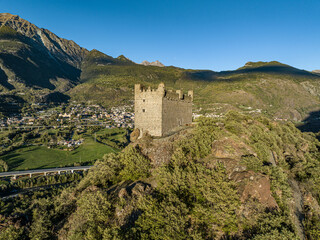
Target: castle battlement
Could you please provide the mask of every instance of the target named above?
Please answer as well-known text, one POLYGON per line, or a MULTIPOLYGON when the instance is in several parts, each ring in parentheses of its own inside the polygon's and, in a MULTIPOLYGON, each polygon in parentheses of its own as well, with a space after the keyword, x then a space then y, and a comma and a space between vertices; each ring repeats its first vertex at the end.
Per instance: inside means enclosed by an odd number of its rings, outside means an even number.
POLYGON ((166 90, 164 83, 160 83, 157 89, 146 88, 140 84, 135 84, 135 128, 140 130, 141 136, 145 131, 154 136, 163 136, 175 128, 181 126, 192 123, 192 112, 193 92, 192 90, 185 94, 180 90, 173 91, 171 90, 166 90))
POLYGON ((189 90, 187 94, 185 94, 181 91, 183 90, 176 90, 176 92, 174 92, 171 90, 166 90, 165 87, 164 83, 160 83, 157 89, 153 89, 149 87, 147 88, 143 86, 140 84, 135 84, 135 96, 140 95, 145 95, 149 93, 152 95, 156 97, 161 96, 168 99, 178 101, 185 101, 192 102, 193 100, 193 90, 189 90))

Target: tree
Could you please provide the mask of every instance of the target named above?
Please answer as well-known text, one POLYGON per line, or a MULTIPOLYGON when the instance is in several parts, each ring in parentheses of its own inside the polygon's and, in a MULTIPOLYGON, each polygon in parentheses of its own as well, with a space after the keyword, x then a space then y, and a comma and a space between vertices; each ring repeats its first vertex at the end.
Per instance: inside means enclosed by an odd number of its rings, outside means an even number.
POLYGON ((0 240, 18 240, 23 239, 23 233, 24 229, 25 228, 21 227, 18 228, 12 225, 10 225, 6 228, 1 230, 0 233, 0 240))
POLYGON ((2 160, 0 160, 0 172, 7 172, 9 168, 6 162, 2 160))
POLYGON ((122 170, 120 172, 120 176, 125 180, 137 180, 141 178, 145 178, 149 176, 150 174, 150 169, 151 167, 150 160, 143 156, 137 148, 133 147, 128 147, 124 152, 120 154, 120 161, 123 165, 124 166, 122 170))

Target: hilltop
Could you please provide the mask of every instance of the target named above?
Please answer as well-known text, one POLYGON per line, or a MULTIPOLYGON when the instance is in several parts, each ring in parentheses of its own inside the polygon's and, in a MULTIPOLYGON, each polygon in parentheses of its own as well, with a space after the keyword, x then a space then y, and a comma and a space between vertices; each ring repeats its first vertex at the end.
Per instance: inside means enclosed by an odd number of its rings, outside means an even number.
POLYGON ((244 66, 237 69, 237 70, 246 69, 250 69, 262 67, 277 67, 281 66, 286 67, 290 67, 289 65, 283 64, 277 61, 273 61, 267 62, 259 61, 257 62, 247 62, 244 66))
MULTIPOLYGON (((195 127, 185 129, 169 137, 154 139, 147 135, 126 147, 122 152, 105 155, 82 179, 67 187, 55 188, 51 190, 39 190, 0 202, 0 239, 8 239, 12 235, 16 239, 197 239, 281 239, 285 240, 300 239, 318 239, 319 232, 320 206, 319 208, 320 184, 319 143, 314 134, 302 133, 291 123, 275 122, 262 117, 252 117, 229 111, 222 119, 201 118, 195 127)), ((45 177, 41 176, 34 183, 45 181, 45 177)), ((76 174, 72 178, 80 176, 76 174)))

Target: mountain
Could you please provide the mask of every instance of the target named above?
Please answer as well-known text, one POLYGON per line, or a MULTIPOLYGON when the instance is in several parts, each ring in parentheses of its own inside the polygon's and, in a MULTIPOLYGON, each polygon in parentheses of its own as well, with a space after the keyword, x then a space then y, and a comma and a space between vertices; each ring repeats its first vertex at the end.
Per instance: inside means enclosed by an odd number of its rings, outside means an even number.
POLYGON ((149 62, 145 60, 146 61, 144 61, 140 64, 146 66, 152 66, 163 67, 166 66, 157 60, 153 62, 149 62))
POLYGON ((0 91, 6 94, 15 94, 20 93, 28 102, 32 98, 38 99, 44 97, 54 91, 64 92, 77 84, 79 80, 81 71, 81 63, 88 50, 80 47, 72 41, 60 38, 46 29, 39 28, 18 16, 5 13, 0 14, 0 91))
POLYGON ((46 29, 40 28, 16 15, 14 15, 7 13, 0 13, 0 27, 5 26, 9 27, 24 36, 31 39, 40 46, 42 46, 47 49, 50 54, 55 58, 63 62, 66 62, 75 67, 80 68, 81 63, 85 55, 89 51, 77 45, 74 41, 64 39, 59 37, 53 33, 46 29))

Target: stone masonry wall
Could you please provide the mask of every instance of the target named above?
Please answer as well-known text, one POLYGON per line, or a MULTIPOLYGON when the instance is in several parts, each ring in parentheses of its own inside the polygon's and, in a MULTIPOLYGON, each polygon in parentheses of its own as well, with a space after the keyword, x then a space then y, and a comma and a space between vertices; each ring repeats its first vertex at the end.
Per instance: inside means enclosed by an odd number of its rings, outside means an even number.
POLYGON ((162 93, 155 91, 151 91, 151 89, 144 91, 145 90, 135 89, 135 128, 139 129, 141 134, 147 132, 153 136, 162 136, 162 93))
POLYGON ((140 137, 146 132, 153 136, 161 136, 165 135, 175 128, 181 126, 192 123, 192 108, 193 92, 189 90, 188 95, 184 95, 179 89, 175 92, 165 90, 163 82, 161 83, 158 88, 154 90, 149 88, 147 89, 143 88, 140 84, 135 84, 135 128, 140 129, 140 137))
POLYGON ((171 130, 177 127, 192 123, 192 103, 191 101, 171 100, 165 97, 162 101, 162 135, 166 135, 171 130))

